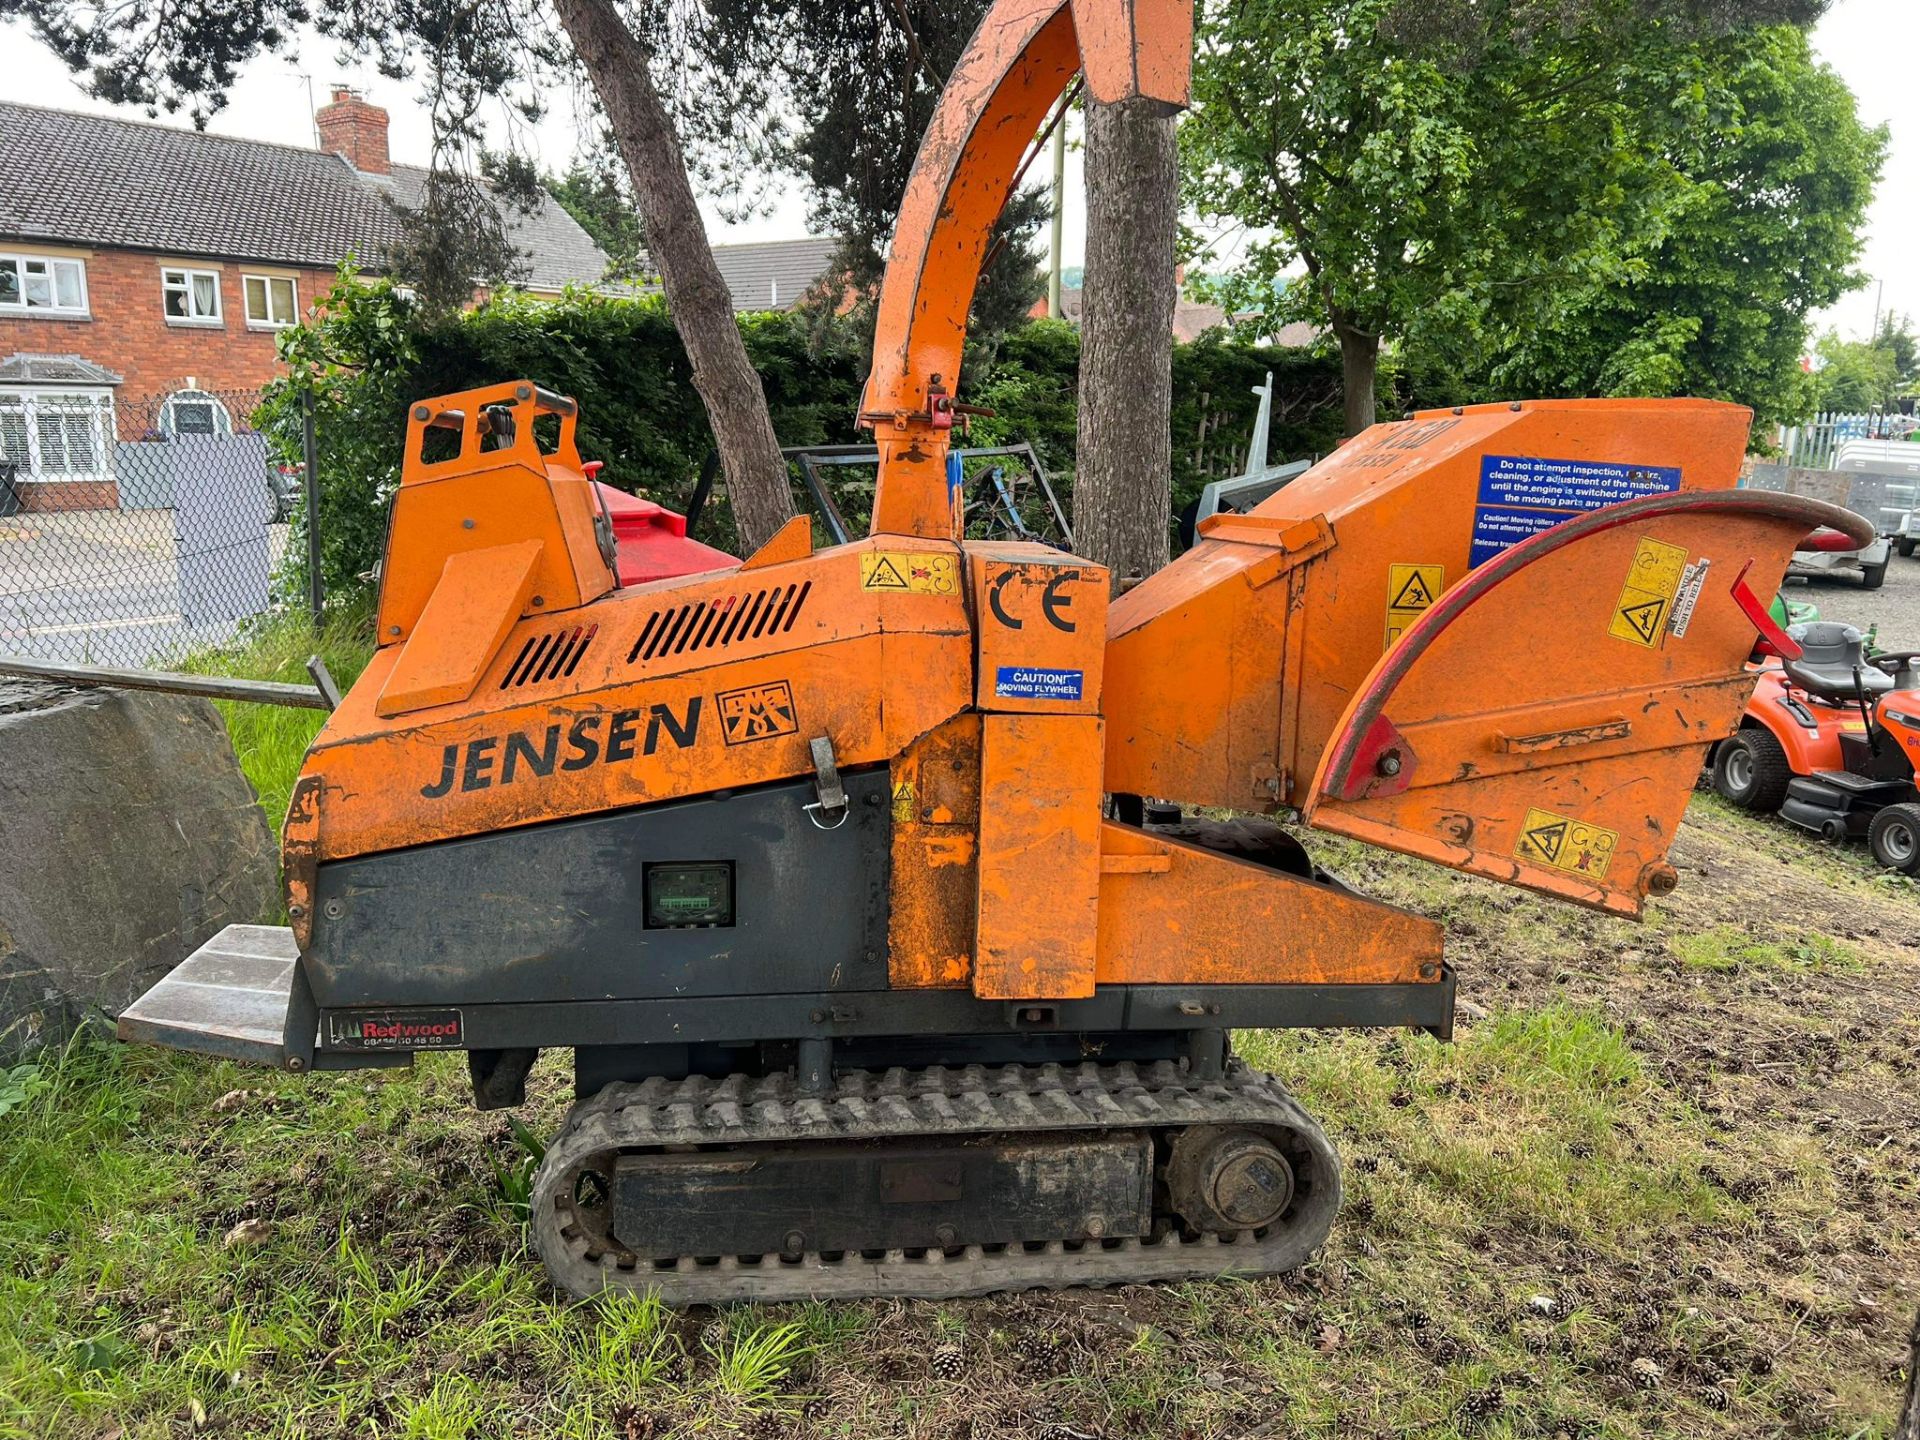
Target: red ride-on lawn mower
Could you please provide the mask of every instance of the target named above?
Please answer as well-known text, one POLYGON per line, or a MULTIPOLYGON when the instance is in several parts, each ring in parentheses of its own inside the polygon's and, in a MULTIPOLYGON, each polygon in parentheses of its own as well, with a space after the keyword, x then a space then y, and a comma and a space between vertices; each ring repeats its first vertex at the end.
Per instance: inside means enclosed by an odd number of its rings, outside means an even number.
POLYGON ((1916 763, 1920 763, 1920 650, 1864 655, 1861 631, 1842 623, 1822 621, 1799 625, 1776 637, 1777 659, 1764 667, 1737 734, 1717 746, 1711 763, 1714 790, 1733 803, 1752 811, 1771 812, 1835 841, 1865 835, 1877 861, 1898 873, 1920 875, 1920 789, 1916 789, 1916 763))

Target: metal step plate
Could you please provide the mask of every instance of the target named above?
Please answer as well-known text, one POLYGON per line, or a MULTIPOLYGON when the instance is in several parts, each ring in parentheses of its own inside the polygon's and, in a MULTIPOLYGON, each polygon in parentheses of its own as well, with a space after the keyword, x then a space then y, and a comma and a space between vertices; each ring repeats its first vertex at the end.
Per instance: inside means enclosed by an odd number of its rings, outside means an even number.
POLYGON ((293 973, 299 952, 290 928, 231 924, 202 946, 122 1013, 117 1032, 120 1039, 278 1066, 284 1060, 284 1037, 293 973))
POLYGON ((1903 798, 1910 784, 1908 780, 1882 778, 1855 774, 1847 771, 1829 770, 1812 771, 1812 779, 1856 795, 1867 796, 1885 790, 1888 803, 1903 798))

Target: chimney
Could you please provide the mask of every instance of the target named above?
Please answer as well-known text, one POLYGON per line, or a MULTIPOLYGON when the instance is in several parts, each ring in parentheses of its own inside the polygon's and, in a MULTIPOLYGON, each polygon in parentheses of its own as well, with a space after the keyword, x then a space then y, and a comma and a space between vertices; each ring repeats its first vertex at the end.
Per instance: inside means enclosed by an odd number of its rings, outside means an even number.
POLYGON ((315 117, 323 151, 341 155, 357 170, 365 173, 383 175, 391 173, 387 137, 389 117, 385 110, 367 102, 348 86, 335 86, 332 91, 332 101, 318 111, 315 117))

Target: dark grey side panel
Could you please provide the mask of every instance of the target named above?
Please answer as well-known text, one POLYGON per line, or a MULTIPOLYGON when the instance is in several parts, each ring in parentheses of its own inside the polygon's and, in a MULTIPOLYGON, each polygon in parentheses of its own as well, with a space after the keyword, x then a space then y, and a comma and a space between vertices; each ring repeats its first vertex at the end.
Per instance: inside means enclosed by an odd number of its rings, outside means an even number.
POLYGON ((461 839, 328 865, 320 868, 313 944, 305 960, 320 1007, 553 1003, 880 990, 886 988, 890 823, 886 773, 843 776, 850 805, 842 825, 821 830, 802 807, 815 797, 809 780, 461 839), (736 925, 727 928, 646 929, 642 868, 650 862, 732 861, 736 925))

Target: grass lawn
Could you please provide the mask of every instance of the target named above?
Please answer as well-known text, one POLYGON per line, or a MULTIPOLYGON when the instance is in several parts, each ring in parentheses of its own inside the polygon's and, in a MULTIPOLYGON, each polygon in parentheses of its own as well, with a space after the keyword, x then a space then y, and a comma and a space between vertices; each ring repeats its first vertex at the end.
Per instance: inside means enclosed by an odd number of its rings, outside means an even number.
MULTIPOLYGON (((1241 1053, 1283 1075, 1327 1125, 1347 1159, 1348 1204, 1323 1255, 1294 1275, 1261 1281, 927 1302, 669 1312, 641 1300, 571 1306, 548 1290, 522 1236, 528 1154, 501 1118, 472 1112, 460 1056, 427 1056, 413 1069, 300 1079, 106 1043, 81 1044, 48 1066, 23 1100, 0 1083, 0 1436, 605 1437, 925 1437, 929 1440, 1453 1436, 1884 1436, 1893 1421, 1906 1328, 1920 1290, 1920 888, 1876 872, 1861 851, 1829 849, 1699 797, 1675 844, 1682 887, 1637 926, 1337 841, 1310 842, 1350 883, 1443 920, 1472 1014, 1452 1046, 1401 1033, 1243 1033, 1241 1053)), ((232 708, 238 752, 276 821, 314 715, 232 708)), ((522 1115, 536 1133, 556 1127, 568 1101, 568 1057, 546 1056, 522 1115)), ((298 679, 308 642, 287 635, 272 673, 298 679)), ((351 636, 329 660, 343 681, 355 669, 351 636)))

